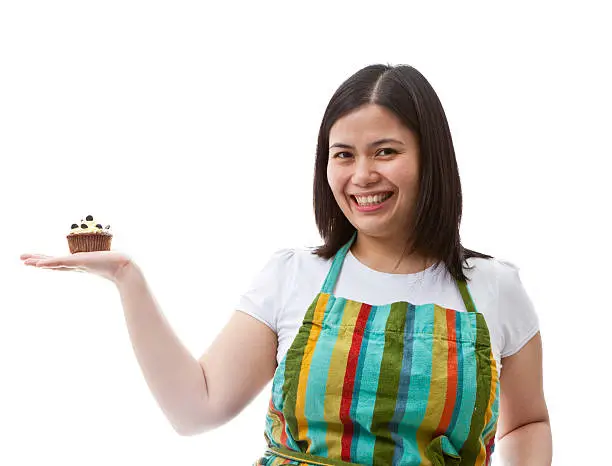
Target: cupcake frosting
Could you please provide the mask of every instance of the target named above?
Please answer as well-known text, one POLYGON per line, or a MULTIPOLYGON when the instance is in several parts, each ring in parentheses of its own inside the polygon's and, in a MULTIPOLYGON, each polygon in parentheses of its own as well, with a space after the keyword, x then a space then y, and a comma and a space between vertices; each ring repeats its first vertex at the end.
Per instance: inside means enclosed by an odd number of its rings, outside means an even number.
POLYGON ((99 223, 95 221, 92 215, 88 215, 85 219, 81 219, 80 223, 76 223, 72 224, 71 229, 69 234, 75 234, 94 233, 111 235, 110 226, 109 224, 104 227, 99 223))

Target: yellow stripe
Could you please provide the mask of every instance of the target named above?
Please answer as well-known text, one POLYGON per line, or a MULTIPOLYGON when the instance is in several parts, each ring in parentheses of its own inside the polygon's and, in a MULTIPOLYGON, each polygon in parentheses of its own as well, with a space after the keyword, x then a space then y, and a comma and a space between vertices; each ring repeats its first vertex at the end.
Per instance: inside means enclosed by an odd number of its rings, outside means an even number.
POLYGON ((433 338, 432 361, 432 368, 429 397, 425 415, 423 420, 417 432, 417 445, 422 461, 422 465, 429 465, 432 463, 425 456, 425 449, 431 440, 434 433, 439 424, 443 411, 446 399, 447 383, 448 343, 446 315, 446 309, 434 304, 434 335, 439 335, 439 338, 433 338))
MULTIPOLYGON (((485 414, 484 426, 486 427, 490 421, 493 415, 492 408, 495 400, 498 381, 497 363, 492 351, 490 352, 491 368, 491 385, 490 396, 487 408, 485 414)), ((481 446, 481 450, 476 461, 475 466, 480 466, 485 464, 486 460, 486 447, 487 439, 483 439, 483 443, 481 446)), ((495 428, 492 431, 493 434, 495 432, 495 428)), ((490 437, 490 433, 488 437, 490 437)))
POLYGON ((328 423, 326 435, 326 442, 328 450, 327 456, 333 458, 341 458, 342 444, 341 443, 344 427, 339 418, 343 387, 349 353, 352 342, 353 327, 344 327, 355 322, 362 304, 359 302, 347 300, 343 310, 343 314, 340 329, 334 345, 331 357, 330 364, 325 393, 324 408, 324 418, 328 423))
POLYGON ((310 452, 310 440, 307 436, 308 424, 305 414, 305 398, 308 377, 314 349, 320 333, 326 306, 329 298, 329 294, 321 293, 317 302, 313 318, 313 323, 308 341, 305 348, 300 371, 299 376, 296 400, 295 414, 298 427, 298 440, 305 440, 309 443, 306 452, 310 452))
POLYGON ((274 439, 280 440, 282 435, 283 425, 278 415, 270 409, 268 409, 268 416, 271 418, 272 422, 272 435, 274 439))

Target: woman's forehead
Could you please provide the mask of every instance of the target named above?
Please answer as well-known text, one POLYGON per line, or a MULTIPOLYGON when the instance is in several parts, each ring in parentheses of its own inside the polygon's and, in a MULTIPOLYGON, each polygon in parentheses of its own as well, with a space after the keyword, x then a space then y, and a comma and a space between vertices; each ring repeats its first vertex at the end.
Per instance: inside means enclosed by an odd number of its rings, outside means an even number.
POLYGON ((368 144, 378 139, 386 138, 390 138, 403 141, 410 132, 393 112, 383 107, 376 105, 363 106, 338 119, 331 128, 329 136, 330 144, 339 143, 348 144, 357 143, 368 144))
POLYGON ((409 129, 402 127, 402 129, 385 127, 367 127, 360 130, 347 128, 344 130, 337 131, 333 134, 330 133, 329 144, 329 149, 336 147, 349 149, 362 148, 365 150, 374 148, 384 144, 402 147, 403 146, 411 146, 417 143, 417 139, 409 129))

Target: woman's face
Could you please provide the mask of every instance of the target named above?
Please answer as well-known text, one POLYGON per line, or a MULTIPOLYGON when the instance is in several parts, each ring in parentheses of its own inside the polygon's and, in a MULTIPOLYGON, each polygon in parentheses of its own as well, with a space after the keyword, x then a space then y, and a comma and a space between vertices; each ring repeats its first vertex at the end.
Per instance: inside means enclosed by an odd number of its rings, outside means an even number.
POLYGON ((384 107, 373 104, 367 104, 337 120, 331 128, 329 138, 330 145, 327 172, 328 181, 337 203, 349 221, 360 233, 379 238, 399 238, 404 241, 418 193, 419 161, 419 148, 417 138, 412 131, 403 125, 394 113, 384 107), (361 194, 384 194, 384 197, 360 198, 358 202, 355 196, 361 194), (392 196, 385 200, 389 192, 392 196))

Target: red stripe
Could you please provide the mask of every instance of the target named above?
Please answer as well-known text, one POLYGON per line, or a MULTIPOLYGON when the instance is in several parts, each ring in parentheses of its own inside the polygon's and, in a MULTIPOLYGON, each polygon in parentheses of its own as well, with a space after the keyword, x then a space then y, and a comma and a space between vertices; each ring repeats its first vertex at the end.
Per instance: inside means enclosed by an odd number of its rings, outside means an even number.
POLYGON ((495 435, 493 435, 489 441, 486 446, 486 460, 485 465, 488 466, 491 464, 492 454, 492 450, 494 443, 495 439, 495 435))
POLYGON ((281 435, 280 442, 283 446, 288 447, 286 429, 286 422, 282 412, 276 410, 272 402, 272 398, 271 397, 269 404, 269 410, 271 411, 279 417, 281 424, 282 429, 281 431, 281 435))
POLYGON ((457 389, 457 377, 458 365, 457 354, 456 331, 456 311, 446 309, 447 331, 448 352, 447 371, 447 390, 444 409, 440 421, 438 428, 436 430, 435 436, 444 434, 447 430, 452 419, 452 416, 456 401, 457 389))
POLYGON ((353 396, 355 377, 364 331, 372 305, 362 304, 359 313, 355 326, 350 350, 349 351, 345 375, 339 416, 341 421, 344 426, 341 442, 341 459, 347 461, 351 461, 351 446, 353 437, 354 427, 353 421, 350 417, 350 412, 353 396))

